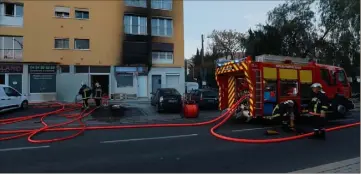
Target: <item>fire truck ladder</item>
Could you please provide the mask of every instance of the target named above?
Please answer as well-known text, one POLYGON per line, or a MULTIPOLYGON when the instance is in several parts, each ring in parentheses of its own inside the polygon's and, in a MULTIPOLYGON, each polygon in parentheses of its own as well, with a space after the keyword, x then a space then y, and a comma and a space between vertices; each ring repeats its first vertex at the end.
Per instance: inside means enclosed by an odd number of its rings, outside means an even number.
POLYGON ((252 71, 254 71, 255 83, 256 83, 255 86, 255 117, 260 116, 264 115, 263 114, 262 100, 263 98, 263 80, 261 71, 258 69, 254 70, 252 71))

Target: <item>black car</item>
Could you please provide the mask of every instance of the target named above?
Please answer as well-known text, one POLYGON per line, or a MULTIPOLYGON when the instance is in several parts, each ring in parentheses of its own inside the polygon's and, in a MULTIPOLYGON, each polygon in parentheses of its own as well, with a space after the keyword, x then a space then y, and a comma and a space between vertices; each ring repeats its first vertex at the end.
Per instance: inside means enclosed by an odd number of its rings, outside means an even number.
POLYGON ((218 95, 218 91, 209 89, 198 89, 196 90, 192 90, 189 95, 189 99, 192 100, 193 100, 198 104, 200 108, 208 108, 217 109, 218 107, 219 100, 218 95))
POLYGON ((182 107, 182 97, 181 95, 176 89, 172 88, 160 88, 154 93, 150 93, 152 94, 151 101, 151 105, 154 106, 155 106, 157 112, 166 111, 164 110, 180 111, 182 107))

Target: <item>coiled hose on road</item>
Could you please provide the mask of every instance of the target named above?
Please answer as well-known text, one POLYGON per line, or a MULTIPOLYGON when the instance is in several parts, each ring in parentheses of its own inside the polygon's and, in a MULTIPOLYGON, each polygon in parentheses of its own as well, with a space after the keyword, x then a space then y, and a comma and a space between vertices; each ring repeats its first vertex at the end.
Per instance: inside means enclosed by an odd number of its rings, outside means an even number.
MULTIPOLYGON (((32 119, 36 118, 40 118, 43 127, 36 129, 10 130, 0 131, 0 135, 10 134, 17 134, 9 137, 0 138, 0 141, 7 140, 15 139, 27 136, 27 140, 32 143, 48 143, 66 140, 74 138, 81 134, 87 130, 95 130, 118 129, 141 128, 168 127, 180 127, 201 126, 205 125, 212 124, 222 119, 224 119, 210 129, 210 133, 214 136, 221 139, 229 141, 244 143, 271 143, 287 141, 303 138, 313 135, 310 133, 281 138, 271 139, 245 139, 229 137, 218 134, 216 130, 228 120, 233 114, 240 103, 249 96, 244 96, 236 102, 229 110, 218 117, 214 119, 208 121, 195 123, 182 123, 160 124, 127 125, 111 126, 86 126, 81 120, 86 117, 96 109, 92 109, 83 111, 79 114, 63 114, 66 112, 72 111, 80 108, 79 104, 69 104, 67 105, 58 103, 50 105, 53 107, 59 107, 61 108, 51 112, 40 114, 0 120, 0 124, 10 124, 32 119), (70 131, 78 131, 74 134, 66 137, 44 140, 34 140, 33 137, 40 133, 47 132, 53 132, 55 131, 59 132, 70 131), (44 120, 47 116, 55 114, 66 117, 72 119, 62 123, 51 125, 46 124, 44 120), (81 125, 78 127, 63 127, 75 122, 77 122, 81 125)), ((327 131, 332 131, 360 125, 360 122, 339 126, 327 129, 327 131)))

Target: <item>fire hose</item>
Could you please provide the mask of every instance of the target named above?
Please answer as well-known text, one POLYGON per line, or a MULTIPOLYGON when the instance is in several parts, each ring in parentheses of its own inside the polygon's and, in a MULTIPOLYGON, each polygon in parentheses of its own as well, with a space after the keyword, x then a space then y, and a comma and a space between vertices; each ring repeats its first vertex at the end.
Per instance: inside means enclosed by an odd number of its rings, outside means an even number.
MULTIPOLYGON (((314 133, 310 133, 281 138, 271 139, 250 139, 234 138, 221 135, 217 133, 216 134, 216 130, 227 121, 234 113, 239 104, 249 96, 243 96, 227 111, 218 117, 208 121, 193 123, 180 123, 158 124, 127 125, 99 126, 86 126, 82 119, 86 117, 92 113, 96 109, 92 109, 83 111, 79 114, 64 114, 64 112, 72 111, 80 108, 79 104, 68 104, 68 105, 57 103, 52 104, 51 107, 60 106, 60 109, 47 113, 21 117, 9 119, 0 120, 0 124, 9 124, 19 122, 36 118, 40 118, 41 123, 43 127, 36 129, 8 130, 0 131, 0 135, 16 134, 9 137, 0 137, 0 141, 7 140, 15 139, 27 136, 27 140, 32 143, 49 143, 53 142, 62 141, 74 138, 82 134, 87 130, 100 130, 117 129, 144 128, 167 127, 181 127, 200 126, 212 124, 220 120, 222 120, 217 124, 210 129, 210 133, 214 136, 221 139, 229 141, 244 143, 273 143, 293 140, 307 137, 312 135, 314 133), (77 131, 76 133, 66 137, 50 139, 46 140, 37 140, 33 139, 37 134, 45 132, 63 132, 66 131, 77 131), (47 116, 56 114, 72 119, 65 122, 52 125, 48 125, 44 120, 47 116), (77 127, 63 127, 78 121, 80 125, 77 127)), ((328 129, 325 131, 332 131, 360 125, 360 122, 350 124, 334 127, 328 129)))

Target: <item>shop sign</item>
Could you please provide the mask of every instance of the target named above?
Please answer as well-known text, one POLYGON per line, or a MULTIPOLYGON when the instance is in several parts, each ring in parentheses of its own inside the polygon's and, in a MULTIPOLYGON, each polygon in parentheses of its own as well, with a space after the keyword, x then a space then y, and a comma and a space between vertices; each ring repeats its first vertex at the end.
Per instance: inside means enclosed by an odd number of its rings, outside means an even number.
POLYGON ((57 66, 55 65, 30 65, 28 66, 29 72, 30 73, 56 73, 57 69, 57 66))
POLYGON ((23 65, 21 64, 0 64, 0 73, 23 73, 23 65))

